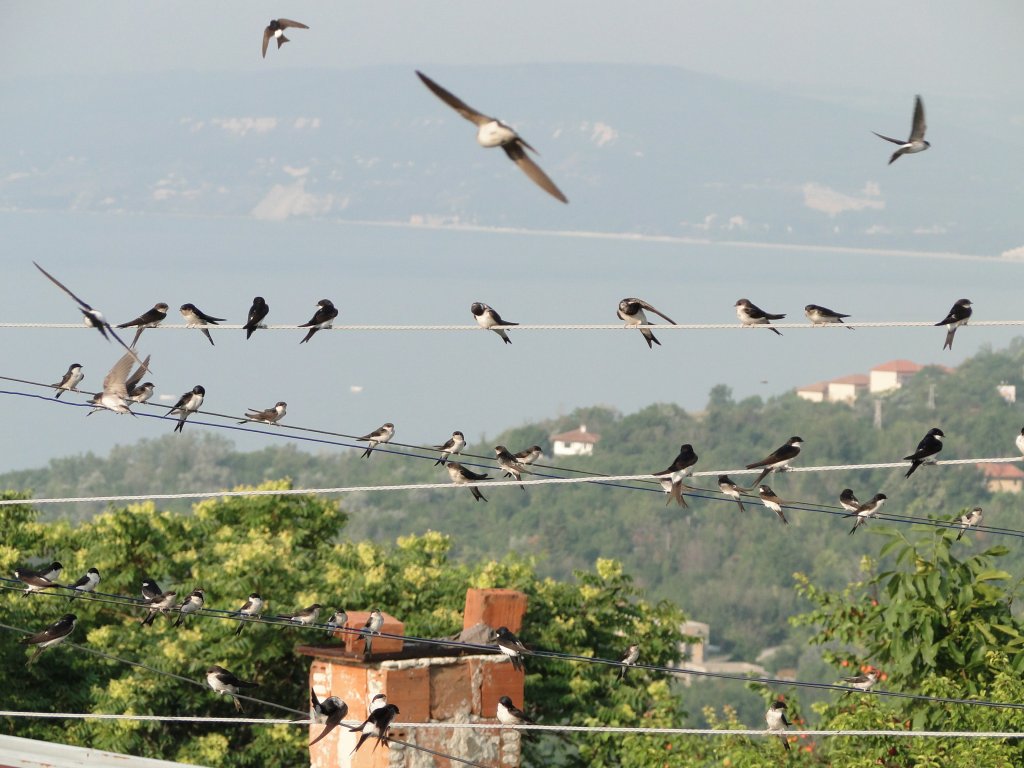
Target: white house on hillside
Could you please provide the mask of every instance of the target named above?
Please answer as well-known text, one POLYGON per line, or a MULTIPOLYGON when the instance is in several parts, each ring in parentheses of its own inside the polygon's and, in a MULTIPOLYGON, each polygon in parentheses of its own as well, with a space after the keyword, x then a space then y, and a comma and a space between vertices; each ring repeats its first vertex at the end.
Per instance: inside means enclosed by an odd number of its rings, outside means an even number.
POLYGON ((558 456, 573 456, 592 455, 595 444, 599 442, 601 438, 599 434, 588 432, 586 425, 580 425, 579 429, 551 436, 553 447, 553 455, 558 456))
POLYGON ((876 366, 870 370, 870 380, 869 389, 872 394, 898 389, 910 378, 919 372, 924 367, 906 359, 898 359, 876 366))

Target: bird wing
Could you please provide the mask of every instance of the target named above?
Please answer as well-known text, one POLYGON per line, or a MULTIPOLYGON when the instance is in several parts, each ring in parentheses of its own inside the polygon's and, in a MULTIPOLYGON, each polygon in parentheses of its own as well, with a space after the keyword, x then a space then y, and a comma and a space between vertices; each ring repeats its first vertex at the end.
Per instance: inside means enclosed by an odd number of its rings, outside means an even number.
POLYGON ((658 315, 671 324, 676 325, 676 322, 644 300, 637 298, 631 298, 626 301, 638 303, 641 307, 658 315))
POLYGON ((445 89, 417 69, 416 73, 423 83, 437 96, 443 101, 458 112, 462 117, 479 126, 493 121, 495 119, 479 112, 445 89))
POLYGON ((907 143, 906 141, 889 137, 872 131, 876 136, 892 143, 899 145, 903 145, 907 143))
POLYGON ((37 263, 33 261, 33 264, 50 280, 74 300, 82 307, 87 310, 92 310, 92 307, 77 296, 58 280, 44 269, 37 263))
POLYGON ((915 99, 915 106, 912 125, 912 130, 910 136, 910 141, 914 141, 923 140, 926 130, 926 124, 922 98, 918 95, 915 99))
POLYGON ((269 26, 265 28, 263 35, 262 48, 262 55, 265 59, 269 41, 273 33, 272 32, 269 26))
POLYGON ((283 18, 280 18, 277 20, 280 27, 285 28, 293 27, 297 28, 308 29, 309 27, 302 23, 296 21, 283 18))
POLYGON ((133 391, 148 370, 148 366, 151 356, 147 356, 138 368, 126 381, 126 389, 129 391, 133 391))
POLYGON ((523 172, 540 187, 561 202, 568 203, 567 198, 544 172, 526 153, 523 148, 524 142, 520 139, 502 146, 509 158, 518 165, 523 172))
POLYGON ((194 312, 196 316, 205 322, 213 324, 224 320, 224 318, 217 318, 207 314, 195 307, 194 312))
POLYGON ((254 327, 269 313, 269 308, 265 305, 258 305, 251 308, 248 316, 246 326, 254 327))
POLYGON ((126 380, 133 364, 133 353, 129 352, 122 356, 106 375, 103 381, 103 392, 118 395, 123 398, 127 398, 127 387, 126 380))

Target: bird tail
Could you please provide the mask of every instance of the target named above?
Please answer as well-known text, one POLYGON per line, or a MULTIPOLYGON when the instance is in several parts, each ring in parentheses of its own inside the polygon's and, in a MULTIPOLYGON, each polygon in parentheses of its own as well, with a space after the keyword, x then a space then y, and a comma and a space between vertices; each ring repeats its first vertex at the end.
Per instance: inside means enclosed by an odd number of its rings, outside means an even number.
POLYGON ((960 530, 960 531, 957 537, 956 536, 956 541, 960 541, 966 531, 966 527, 965 527, 960 530))
POLYGON ((45 649, 41 647, 37 647, 34 653, 27 662, 26 665, 27 667, 32 665, 36 660, 42 652, 45 649))
POLYGON ((278 50, 285 43, 291 41, 286 36, 282 35, 281 36, 277 38, 278 50))
POLYGON ((64 391, 67 391, 59 388, 54 396, 56 398, 60 398, 64 391))
POLYGON ((947 330, 946 337, 943 349, 952 349, 953 341, 955 334, 956 330, 955 328, 951 328, 947 330))
POLYGON ((921 464, 923 462, 916 461, 912 461, 911 465, 908 471, 905 475, 905 478, 909 478, 921 464))
POLYGON ((361 458, 365 458, 370 456, 373 450, 372 446, 368 447, 367 447, 361 457, 361 458))
POLYGON ((233 701, 236 709, 239 713, 243 713, 244 710, 240 701, 236 696, 232 696, 233 701))
POLYGON ((647 342, 649 348, 653 349, 653 344, 658 344, 660 347, 661 343, 654 335, 650 329, 641 329, 641 332, 644 338, 647 342))
POLYGON ((482 500, 487 503, 487 500, 482 493, 476 486, 472 486, 470 489, 473 495, 475 500, 482 500))
POLYGON ((745 513, 746 511, 741 499, 737 498, 736 500, 738 505, 741 512, 741 513, 745 513))
POLYGON ((905 143, 904 141, 885 136, 872 131, 876 136, 890 142, 898 145, 902 145, 905 143))
POLYGON ((235 636, 239 636, 242 631, 244 627, 246 622, 244 621, 239 621, 238 627, 236 629, 234 633, 235 636))
MULTIPOLYGON (((502 338, 505 344, 512 344, 511 340, 503 329, 498 329, 497 331, 498 335, 502 338)), ((513 324, 508 324, 511 325, 513 324)))
POLYGON ((446 457, 442 457, 444 458, 439 458, 435 461, 435 465, 434 466, 442 465, 442 466, 446 465, 446 457))

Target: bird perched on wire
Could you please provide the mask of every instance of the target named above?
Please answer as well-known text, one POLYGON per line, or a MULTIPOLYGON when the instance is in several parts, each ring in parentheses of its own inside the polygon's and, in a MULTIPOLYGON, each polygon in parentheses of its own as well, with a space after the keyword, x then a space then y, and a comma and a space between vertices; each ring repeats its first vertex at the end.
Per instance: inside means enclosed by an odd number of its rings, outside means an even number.
MULTIPOLYGON (((879 678, 878 670, 870 669, 865 673, 861 673, 857 675, 841 678, 849 687, 862 692, 867 692, 872 688, 879 678)), ((852 693, 852 691, 848 691, 843 694, 844 697, 852 693)))
POLYGON ((238 423, 243 424, 250 422, 259 422, 276 425, 281 418, 283 418, 287 411, 287 403, 283 401, 279 401, 273 406, 264 410, 249 408, 246 413, 246 418, 238 423))
POLYGON ((761 473, 752 485, 756 486, 770 473, 786 470, 791 462, 799 455, 803 441, 800 436, 792 436, 786 443, 778 448, 762 460, 746 465, 747 469, 763 468, 761 473))
POLYGON ((178 619, 173 626, 178 627, 183 623, 186 617, 201 610, 205 601, 205 591, 201 588, 196 588, 187 596, 183 602, 176 607, 179 613, 178 619))
MULTIPOLYGON (((252 618, 258 616, 262 610, 265 602, 259 593, 253 592, 248 597, 246 601, 243 605, 234 615, 252 618)), ((234 634, 237 636, 242 632, 247 622, 243 620, 239 622, 234 634)))
POLYGON ((783 501, 769 486, 763 484, 759 486, 759 496, 765 506, 774 512, 784 524, 789 524, 782 509, 783 501))
POLYGON ((152 307, 152 308, 133 320, 118 325, 117 327, 122 329, 132 327, 136 327, 136 332, 131 345, 133 348, 144 330, 148 328, 156 328, 166 318, 169 308, 167 303, 159 302, 152 307))
MULTIPOLYGON (((522 474, 526 469, 505 446, 499 445, 494 448, 498 465, 500 469, 504 472, 504 476, 513 478, 518 481, 522 479, 522 474)), ((521 490, 525 491, 525 487, 520 484, 521 490)))
POLYGON ((507 345, 512 343, 505 330, 511 326, 516 326, 520 324, 503 320, 496 310, 484 303, 480 302, 474 302, 471 306, 471 312, 474 316, 478 325, 482 328, 494 331, 507 345))
POLYGON ((35 570, 20 568, 14 570, 12 575, 27 586, 22 596, 27 597, 32 593, 40 592, 46 589, 58 588, 63 586, 55 581, 62 569, 61 563, 55 562, 43 570, 35 570))
POLYGON ((372 651, 372 644, 373 636, 380 633, 383 626, 384 620, 382 612, 377 608, 373 608, 370 613, 361 631, 364 638, 364 654, 369 655, 372 651))
POLYGON ((527 649, 517 637, 506 627, 502 626, 495 630, 490 640, 497 643, 498 649, 502 654, 508 656, 515 671, 522 671, 524 667, 522 659, 522 654, 529 653, 527 649))
POLYGON ((819 326, 836 323, 843 324, 848 330, 856 330, 852 327, 842 322, 844 318, 849 318, 850 314, 843 314, 819 305, 813 304, 809 304, 805 306, 805 314, 812 325, 819 326))
POLYGON ((211 325, 215 325, 225 320, 222 318, 217 318, 205 313, 191 303, 185 303, 180 308, 180 312, 186 321, 187 328, 199 328, 213 346, 214 342, 212 336, 206 326, 211 325))
MULTIPOLYGON (((496 716, 500 723, 511 726, 534 725, 535 721, 527 716, 521 709, 515 706, 509 696, 504 695, 500 697, 496 706, 496 716)), ((532 736, 528 731, 524 731, 523 736, 529 738, 532 736)))
POLYGON ((741 512, 746 512, 741 499, 742 489, 732 480, 726 475, 718 475, 718 485, 721 492, 725 495, 734 499, 737 503, 741 512))
POLYGON ((916 450, 911 454, 904 457, 904 460, 911 461, 911 465, 904 477, 908 478, 915 472, 917 468, 923 464, 928 463, 930 459, 941 451, 943 446, 944 432, 938 428, 932 428, 926 434, 919 443, 916 450))
MULTIPOLYGON (((683 480, 692 474, 694 465, 698 462, 698 457, 691 444, 683 444, 671 465, 666 469, 653 473, 654 477, 659 477, 671 482, 665 492, 669 494, 669 501, 674 499, 682 507, 688 507, 682 494, 683 480)), ((663 480, 663 489, 665 484, 663 480)))
POLYGON ((277 619, 290 622, 302 626, 308 626, 316 623, 317 619, 322 608, 322 604, 315 603, 305 608, 290 614, 281 614, 274 617, 277 619))
POLYGON ((368 458, 372 453, 374 448, 381 444, 388 443, 393 437, 395 433, 395 426, 392 422, 387 422, 377 429, 363 436, 355 439, 361 441, 365 441, 369 444, 360 458, 368 458))
POLYGON ((242 326, 246 333, 247 341, 255 331, 255 330, 266 326, 262 324, 269 311, 269 306, 262 296, 256 296, 248 313, 246 323, 242 326))
POLYGON ((299 344, 307 343, 320 330, 331 328, 339 313, 330 299, 322 299, 317 302, 318 308, 311 319, 309 321, 298 326, 300 328, 308 328, 309 330, 299 344))
POLYGON ((841 491, 839 499, 840 504, 845 511, 853 513, 860 507, 860 503, 856 497, 852 489, 846 488, 841 491))
POLYGON ((182 395, 168 414, 169 418, 178 413, 179 418, 173 432, 182 432, 184 424, 189 415, 196 412, 201 406, 205 397, 205 388, 200 385, 196 385, 189 391, 182 395))
POLYGON ((766 720, 769 732, 780 733, 780 739, 786 751, 791 751, 787 738, 783 732, 791 725, 786 715, 787 706, 782 700, 776 700, 770 706, 766 714, 766 720))
POLYGON ((743 326, 748 327, 760 325, 765 325, 776 334, 782 336, 781 332, 777 329, 770 326, 770 321, 783 319, 787 316, 784 314, 771 314, 766 312, 745 298, 741 298, 734 305, 736 310, 737 316, 743 326))
POLYGON ((621 665, 618 677, 620 681, 624 679, 628 667, 635 665, 639 659, 640 647, 638 644, 631 644, 628 648, 622 655, 618 661, 621 665))
POLYGON ((20 644, 35 646, 35 652, 25 665, 30 667, 43 651, 60 643, 67 639, 75 628, 78 619, 73 613, 64 615, 59 619, 46 627, 41 631, 20 640, 20 644))
POLYGON ((399 708, 393 704, 387 704, 369 712, 368 716, 361 725, 354 729, 361 734, 355 746, 350 754, 354 754, 368 738, 376 737, 377 741, 373 749, 382 744, 388 747, 388 737, 391 724, 400 712, 399 708))
POLYGON ((88 416, 105 409, 119 414, 128 414, 135 415, 130 409, 129 391, 134 389, 148 369, 150 357, 146 358, 135 372, 131 373, 135 358, 134 354, 126 353, 114 365, 108 372, 104 378, 102 391, 93 395, 89 402, 93 407, 86 415, 88 416))
POLYGON ((83 380, 82 365, 79 363, 72 363, 59 382, 50 386, 57 390, 54 397, 59 399, 64 392, 74 390, 77 385, 83 380))
POLYGON ((946 337, 943 349, 951 349, 957 328, 966 325, 973 312, 972 307, 972 302, 968 299, 959 299, 952 307, 944 319, 935 324, 937 326, 946 326, 947 330, 946 337))
POLYGON ((144 599, 143 604, 148 607, 148 612, 141 622, 141 626, 151 626, 156 616, 160 613, 167 613, 175 608, 176 604, 176 591, 171 591, 163 592, 144 599))
POLYGON ((864 524, 879 511, 887 499, 886 493, 877 493, 867 502, 858 506, 856 509, 848 513, 845 517, 856 516, 857 519, 853 527, 849 532, 849 535, 854 534, 859 527, 864 524))
POLYGON ((461 431, 456 430, 448 440, 442 444, 432 446, 441 453, 436 461, 434 466, 440 465, 444 465, 450 456, 459 454, 467 444, 464 435, 461 431))
MULTIPOLYGON (((647 318, 644 310, 653 312, 674 326, 676 322, 644 300, 633 297, 623 299, 618 303, 617 316, 624 321, 627 327, 643 326, 651 324, 647 318)), ((654 344, 662 345, 650 329, 641 327, 639 329, 649 348, 653 348, 654 344)))
POLYGON ((319 718, 325 718, 323 731, 309 744, 310 747, 322 740, 344 720, 348 713, 348 705, 343 700, 336 696, 331 696, 321 702, 316 695, 315 691, 311 688, 311 705, 315 714, 319 718))
POLYGON ((983 509, 980 507, 974 507, 968 514, 964 515, 960 518, 961 526, 956 540, 960 541, 967 529, 980 525, 983 518, 983 509))
MULTIPOLYGON (((445 465, 452 483, 464 485, 490 479, 489 475, 473 472, 459 463, 450 461, 445 465)), ((477 485, 472 485, 468 487, 475 500, 481 500, 488 502, 477 485)))
POLYGON ((68 589, 74 590, 74 592, 69 598, 69 603, 82 594, 94 592, 100 581, 100 572, 93 566, 81 577, 72 584, 66 585, 68 589))
POLYGON ((210 688, 218 693, 230 695, 238 712, 244 711, 241 703, 237 696, 241 689, 258 687, 257 683, 242 680, 226 669, 217 665, 213 665, 206 670, 206 679, 210 688))

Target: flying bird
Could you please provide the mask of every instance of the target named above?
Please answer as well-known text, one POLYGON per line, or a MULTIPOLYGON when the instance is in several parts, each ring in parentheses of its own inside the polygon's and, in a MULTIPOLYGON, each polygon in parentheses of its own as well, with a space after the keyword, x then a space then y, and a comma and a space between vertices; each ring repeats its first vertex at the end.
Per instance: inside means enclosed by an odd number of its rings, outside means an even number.
POLYGON ((75 591, 69 598, 69 603, 77 597, 84 593, 90 593, 94 591, 98 585, 100 580, 99 570, 92 566, 82 577, 66 587, 75 591))
POLYGON ((471 312, 475 318, 478 325, 482 328, 492 330, 502 338, 505 344, 511 344, 511 341, 506 332, 506 330, 503 326, 517 326, 519 323, 504 321, 496 311, 487 304, 480 302, 475 302, 470 306, 471 312))
POLYGON ((676 458, 669 467, 661 471, 652 474, 656 477, 663 477, 672 482, 666 491, 669 495, 669 500, 675 499, 680 506, 688 507, 682 495, 683 480, 692 474, 694 465, 698 462, 698 457, 690 444, 682 444, 676 458))
POLYGON ((167 613, 176 607, 176 591, 167 591, 144 600, 144 605, 148 606, 148 612, 141 622, 141 626, 151 626, 156 616, 160 613, 167 613))
POLYGON ((180 313, 185 319, 188 328, 199 328, 213 346, 214 342, 212 336, 206 326, 211 325, 215 325, 224 320, 224 318, 217 318, 203 312, 194 305, 195 304, 187 303, 180 306, 180 313))
POLYGON ((851 513, 855 513, 861 505, 851 488, 844 488, 840 495, 839 501, 844 510, 851 513))
POLYGON ((325 718, 324 729, 314 740, 309 743, 310 747, 322 740, 342 722, 348 713, 348 706, 343 700, 336 696, 330 696, 322 702, 318 700, 315 691, 310 688, 311 704, 315 714, 319 717, 325 718))
POLYGON ((173 431, 182 433, 184 424, 189 415, 196 412, 203 403, 205 395, 205 388, 200 385, 196 385, 192 390, 188 391, 181 396, 167 416, 173 417, 177 412, 179 419, 173 431))
POLYGON ((370 613, 360 633, 364 636, 364 654, 369 655, 372 651, 372 643, 373 635, 379 634, 383 626, 384 620, 382 612, 377 608, 373 608, 370 613))
POLYGON ((972 314, 972 302, 968 299, 959 299, 952 307, 944 319, 934 325, 939 326, 947 326, 947 330, 946 337, 943 349, 951 349, 956 330, 960 327, 966 325, 972 314))
POLYGON ((786 706, 785 702, 777 700, 772 703, 766 713, 766 720, 769 732, 780 733, 780 738, 784 747, 787 752, 791 750, 784 732, 791 724, 788 720, 786 714, 786 706))
POLYGON ((319 603, 315 603, 294 613, 277 615, 275 618, 281 620, 290 622, 302 626, 308 626, 315 623, 323 606, 319 603))
POLYGON ((524 667, 522 659, 522 654, 529 654, 528 650, 512 632, 506 627, 502 626, 495 630, 490 640, 497 643, 498 649, 502 654, 508 656, 515 671, 522 671, 524 667))
MULTIPOLYGON (((522 474, 526 469, 505 446, 499 445, 494 448, 499 468, 503 471, 505 476, 513 478, 518 481, 521 480, 522 474)), ((525 492, 525 487, 520 484, 520 488, 525 492)))
MULTIPOLYGON (((237 611, 235 615, 249 617, 255 617, 259 615, 264 605, 264 601, 258 593, 252 592, 248 597, 243 606, 237 611)), ((239 622, 234 634, 237 636, 241 633, 247 622, 243 620, 239 622)))
POLYGON ((173 626, 177 627, 181 625, 187 616, 197 612, 203 607, 205 600, 205 594, 203 588, 196 588, 187 596, 183 602, 175 607, 179 614, 178 618, 173 626))
POLYGON ((489 148, 501 146, 509 158, 533 181, 544 190, 561 202, 568 203, 567 199, 554 183, 528 155, 526 150, 536 153, 535 149, 520 136, 509 126, 497 119, 479 112, 439 85, 417 69, 417 76, 432 92, 464 118, 477 126, 477 141, 482 147, 489 148))
POLYGON ((83 316, 83 320, 86 325, 97 329, 105 339, 109 340, 107 333, 134 356, 135 352, 119 337, 100 311, 92 307, 81 299, 37 263, 33 262, 37 269, 41 272, 52 282, 74 300, 78 305, 83 316))
POLYGON ((725 495, 734 499, 737 503, 741 512, 746 512, 741 499, 741 493, 742 489, 732 480, 726 475, 718 475, 718 485, 721 492, 725 495))
MULTIPOLYGON (((543 455, 543 451, 541 447, 537 445, 533 446, 515 453, 513 455, 522 465, 529 465, 534 463, 543 455)), ((1021 433, 1024 434, 1024 428, 1021 433)), ((1024 453, 1024 448, 1021 452, 1024 453)))
POLYGON ((131 374, 135 357, 133 353, 125 353, 110 370, 104 378, 102 391, 94 395, 89 401, 93 408, 86 414, 87 416, 104 409, 121 414, 133 414, 129 407, 129 382, 134 386, 147 370, 150 358, 148 355, 135 373, 131 374))
POLYGON ((18 641, 23 645, 35 645, 35 652, 27 662, 26 666, 32 665, 41 653, 46 649, 62 642, 68 638, 76 627, 77 617, 73 614, 68 613, 39 632, 18 641))
POLYGON ((244 420, 237 422, 241 425, 251 421, 255 421, 270 424, 277 424, 280 419, 286 415, 287 403, 283 401, 279 401, 272 407, 264 410, 260 410, 251 408, 248 409, 244 420))
POLYGON ((253 300, 252 305, 248 313, 247 320, 243 327, 246 332, 246 339, 249 339, 256 329, 263 327, 262 322, 269 312, 269 307, 265 300, 262 296, 256 296, 253 300))
POLYGON ((131 346, 134 347, 143 332, 146 328, 156 328, 166 317, 169 309, 168 304, 161 302, 157 302, 152 308, 133 320, 125 323, 120 324, 116 327, 121 328, 137 327, 131 346))
POLYGON ((741 298, 734 304, 738 318, 743 326, 748 327, 758 325, 767 325, 776 334, 782 336, 781 332, 777 329, 770 326, 770 320, 779 320, 785 318, 786 314, 771 314, 764 311, 745 298, 741 298))
POLYGON ((867 502, 858 506, 855 510, 847 514, 846 517, 854 516, 858 517, 853 527, 849 532, 849 535, 854 534, 859 527, 864 524, 879 511, 887 499, 887 496, 883 493, 877 493, 867 502))
MULTIPOLYGON (((465 484, 477 482, 484 480, 490 479, 490 476, 480 473, 475 473, 457 462, 449 462, 445 465, 451 480, 455 484, 465 484)), ((469 487, 474 499, 479 500, 487 501, 478 487, 474 485, 469 487)))
POLYGON ((361 725, 354 729, 361 734, 355 746, 350 754, 354 754, 368 738, 377 737, 377 742, 374 746, 374 751, 378 745, 388 746, 388 735, 391 724, 400 712, 399 708, 393 704, 387 704, 369 712, 368 716, 361 725))
POLYGON ((72 363, 62 378, 58 383, 51 385, 57 390, 54 397, 59 398, 64 392, 74 390, 84 377, 82 370, 82 365, 79 363, 72 363))
POLYGON ((336 317, 340 314, 330 299, 321 299, 317 304, 318 308, 311 319, 307 322, 298 326, 300 328, 310 328, 305 336, 300 342, 300 344, 307 343, 313 336, 319 330, 331 328, 336 317))
POLYGON ((764 505, 775 513, 780 518, 783 523, 788 524, 787 520, 782 509, 783 502, 768 485, 761 484, 759 487, 759 496, 764 505))
POLYGON ((956 540, 960 541, 967 529, 981 524, 983 517, 983 511, 981 507, 975 507, 967 514, 962 516, 960 520, 961 526, 959 533, 956 540))
MULTIPOLYGON (((845 325, 843 322, 843 318, 848 318, 850 315, 837 312, 822 306, 811 304, 805 305, 805 315, 812 324, 816 326, 837 323, 845 325)), ((846 326, 850 330, 856 330, 851 326, 846 326)))
POLYGON ((629 646, 619 659, 619 663, 622 665, 618 677, 620 681, 624 678, 628 667, 635 665, 639 659, 640 647, 637 643, 629 646))
POLYGON ((308 26, 299 22, 283 18, 271 20, 263 32, 262 49, 262 57, 265 58, 269 42, 272 38, 276 40, 278 50, 285 43, 291 41, 284 34, 284 29, 291 28, 309 29, 308 26))
POLYGON ((799 455, 803 441, 800 436, 792 436, 789 440, 762 460, 746 465, 746 469, 753 469, 762 468, 762 472, 752 485, 757 485, 771 472, 785 471, 790 463, 799 455))
POLYGON ((242 680, 226 669, 217 665, 213 665, 206 670, 206 679, 209 687, 217 693, 230 695, 238 712, 244 711, 240 701, 237 696, 241 689, 258 687, 257 683, 242 680))
POLYGON ((449 456, 459 454, 467 444, 464 435, 461 431, 454 431, 449 439, 442 444, 433 446, 434 449, 440 451, 441 454, 436 461, 434 466, 445 464, 449 456))
POLYGON ((904 141, 873 132, 877 136, 889 142, 899 145, 899 149, 893 153, 889 161, 890 165, 904 154, 910 154, 924 151, 930 147, 930 143, 924 139, 926 124, 923 103, 919 94, 915 99, 915 106, 910 137, 904 141))
POLYGON ((366 458, 370 456, 374 448, 380 444, 388 443, 393 437, 395 433, 395 427, 393 423, 387 422, 374 431, 356 439, 360 441, 365 441, 369 444, 360 458, 366 458))
POLYGON ((938 428, 931 428, 919 443, 916 450, 910 455, 904 457, 904 460, 911 461, 911 465, 905 477, 909 477, 918 467, 927 462, 929 458, 939 453, 943 446, 942 441, 944 437, 943 431, 938 428))
MULTIPOLYGON (((623 299, 618 303, 617 316, 624 321, 627 327, 650 325, 644 310, 653 312, 671 324, 677 325, 676 322, 644 300, 634 297, 623 299)), ((647 343, 649 348, 653 348, 653 344, 662 345, 649 328, 639 328, 640 331, 647 343)))

